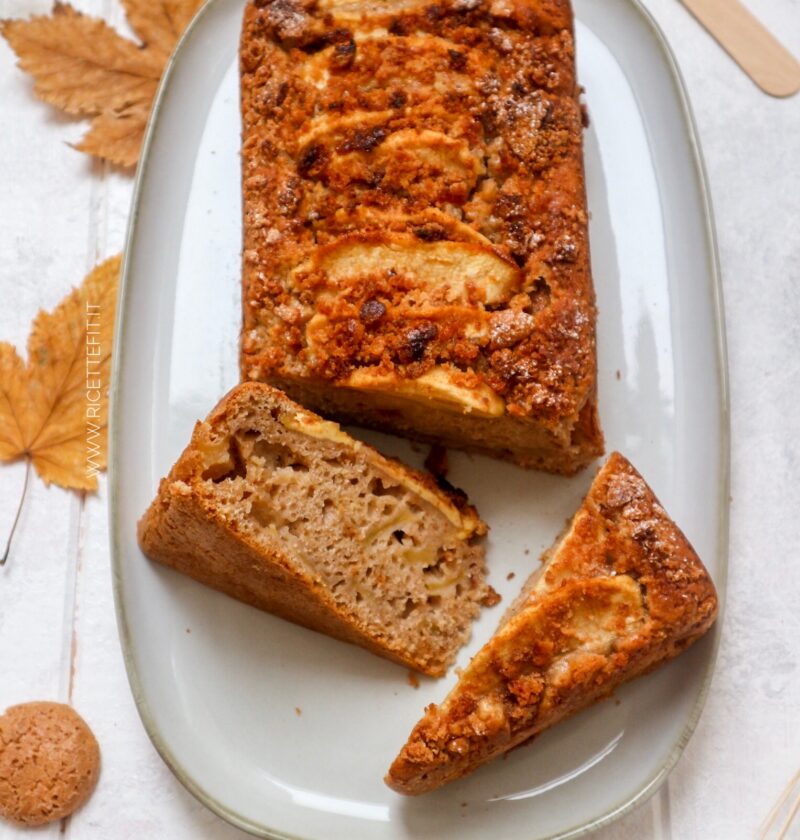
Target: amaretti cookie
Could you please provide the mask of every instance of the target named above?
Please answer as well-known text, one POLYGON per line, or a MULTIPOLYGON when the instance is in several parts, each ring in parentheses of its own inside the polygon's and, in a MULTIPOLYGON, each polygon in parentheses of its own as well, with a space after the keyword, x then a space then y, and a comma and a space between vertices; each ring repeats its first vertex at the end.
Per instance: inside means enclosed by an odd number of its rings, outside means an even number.
POLYGON ((31 702, 10 707, 0 718, 0 817, 18 825, 39 826, 69 816, 86 802, 96 786, 100 769, 100 750, 92 731, 81 717, 68 705, 52 702, 31 702))

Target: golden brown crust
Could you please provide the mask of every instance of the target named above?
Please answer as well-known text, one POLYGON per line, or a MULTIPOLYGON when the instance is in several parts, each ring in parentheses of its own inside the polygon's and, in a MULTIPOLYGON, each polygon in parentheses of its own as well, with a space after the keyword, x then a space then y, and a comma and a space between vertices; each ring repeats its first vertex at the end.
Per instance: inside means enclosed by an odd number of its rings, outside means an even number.
POLYGON ((100 750, 94 735, 82 718, 68 705, 50 702, 32 702, 10 707, 0 718, 0 817, 14 823, 27 826, 40 826, 68 816, 82 806, 92 793, 98 780, 100 767, 100 750))
POLYGON ((139 539, 142 549, 148 556, 238 600, 308 628, 360 646, 399 663, 438 676, 442 675, 425 667, 407 651, 392 649, 374 639, 368 629, 354 626, 352 618, 342 614, 321 583, 291 564, 285 556, 275 553, 270 556, 248 544, 243 537, 231 532, 224 521, 212 518, 209 511, 195 495, 178 493, 171 479, 162 480, 156 506, 151 506, 139 524, 139 539), (191 556, 186 553, 186 543, 193 546, 191 556))
MULTIPOLYGON (((327 392, 356 387, 352 376, 413 384, 432 371, 443 372, 457 389, 487 389, 500 406, 496 425, 522 419, 516 447, 497 441, 469 422, 450 434, 451 441, 528 464, 570 473, 603 451, 596 415, 595 305, 590 271, 582 151, 582 118, 576 81, 570 4, 553 0, 450 0, 434 4, 399 2, 377 4, 323 0, 257 0, 246 8, 241 46, 244 226, 242 378, 279 382, 320 409, 327 392), (546 435, 552 458, 525 455, 526 436, 546 435)), ((367 425, 393 425, 377 408, 360 418, 367 425)), ((419 424, 396 423, 399 432, 412 435, 419 424)))
POLYGON ((598 475, 569 528, 544 558, 546 565, 541 574, 534 573, 492 639, 479 651, 441 706, 430 705, 391 767, 386 782, 398 792, 415 795, 426 792, 462 776, 608 694, 620 684, 642 674, 686 649, 706 632, 716 618, 718 604, 714 586, 700 559, 633 466, 622 456, 614 452, 598 475))
MULTIPOLYGON (((267 551, 248 534, 236 530, 203 489, 206 464, 203 453, 212 430, 228 428, 231 418, 252 412, 257 400, 268 396, 278 421, 311 435, 308 426, 348 446, 356 448, 382 475, 391 476, 413 488, 416 495, 435 505, 459 530, 461 540, 486 534, 487 527, 461 491, 441 488, 430 475, 410 468, 347 436, 339 427, 312 414, 275 389, 260 383, 243 383, 232 390, 216 406, 204 423, 197 423, 191 441, 167 477, 160 482, 158 494, 138 524, 138 538, 144 554, 234 598, 314 630, 360 646, 372 652, 432 676, 441 676, 447 671, 439 649, 419 643, 415 650, 397 643, 337 604, 324 580, 280 550, 267 551)), ((483 592, 483 605, 494 604, 495 591, 476 579, 475 588, 483 592)))

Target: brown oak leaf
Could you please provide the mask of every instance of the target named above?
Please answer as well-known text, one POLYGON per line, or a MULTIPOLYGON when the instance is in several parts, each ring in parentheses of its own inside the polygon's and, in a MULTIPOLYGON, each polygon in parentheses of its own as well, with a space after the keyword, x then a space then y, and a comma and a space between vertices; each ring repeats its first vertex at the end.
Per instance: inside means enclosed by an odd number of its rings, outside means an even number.
POLYGON ((82 14, 68 4, 55 3, 52 15, 34 16, 27 20, 0 20, 0 32, 18 56, 18 65, 34 79, 34 91, 41 99, 70 114, 93 117, 90 130, 75 148, 124 167, 131 167, 136 164, 153 100, 166 63, 180 36, 203 0, 123 0, 127 18, 141 44, 122 37, 103 20, 82 14))
POLYGON ((13 345, 0 341, 0 461, 28 458, 42 479, 68 488, 94 490, 97 486, 97 473, 106 467, 107 449, 108 394, 117 291, 121 257, 117 255, 100 264, 88 274, 80 287, 71 291, 52 312, 40 311, 34 320, 28 342, 28 362, 24 362, 13 345))

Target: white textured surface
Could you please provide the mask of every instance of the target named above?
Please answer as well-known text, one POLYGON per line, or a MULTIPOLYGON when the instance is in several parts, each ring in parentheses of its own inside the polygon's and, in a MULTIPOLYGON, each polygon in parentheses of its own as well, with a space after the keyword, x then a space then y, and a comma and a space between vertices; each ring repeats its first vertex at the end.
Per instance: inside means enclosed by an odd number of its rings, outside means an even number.
MULTIPOLYGON (((800 386, 800 165, 800 97, 779 101, 764 96, 749 82, 675 0, 646 0, 674 48, 688 85, 700 131, 716 213, 726 300, 732 399, 732 508, 730 572, 725 629, 716 676, 701 724, 663 792, 638 811, 594 836, 603 840, 751 838, 780 789, 800 764, 800 685, 797 605, 800 601, 800 573, 796 561, 800 532, 800 423, 795 406, 800 386)), ((105 757, 100 786, 89 804, 62 828, 74 840, 113 840, 137 837, 202 840, 245 838, 198 805, 169 774, 144 735, 127 684, 117 640, 111 593, 104 491, 86 500, 34 480, 9 566, 0 572, 0 708, 31 699, 71 699, 97 733, 105 757)), ((39 307, 52 307, 96 260, 122 247, 131 183, 128 178, 91 162, 64 143, 75 140, 83 128, 31 99, 29 81, 14 68, 12 52, 0 41, 0 294, 0 337, 24 346, 30 321, 39 307)), ((797 0, 747 0, 748 4, 795 54, 800 54, 800 7, 797 0)), ((23 477, 17 464, 0 470, 0 535, 8 530, 23 477)), ((50 5, 42 0, 0 0, 0 18, 45 11, 50 5)), ((81 9, 122 20, 111 0, 82 0, 81 9)), ((2 826, 0 840, 10 840, 26 833, 2 826)), ((61 837, 59 825, 35 833, 42 837, 61 837)))

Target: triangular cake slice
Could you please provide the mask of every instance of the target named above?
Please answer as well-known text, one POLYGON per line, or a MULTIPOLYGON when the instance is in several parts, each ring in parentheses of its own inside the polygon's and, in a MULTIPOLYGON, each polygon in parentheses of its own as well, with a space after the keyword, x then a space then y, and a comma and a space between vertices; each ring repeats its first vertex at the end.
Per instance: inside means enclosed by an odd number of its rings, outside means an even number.
POLYGON ((686 538, 668 516, 642 477, 624 457, 614 452, 595 479, 580 509, 505 615, 497 632, 473 659, 441 706, 430 705, 391 767, 385 781, 398 792, 414 795, 431 791, 466 774, 612 692, 614 688, 682 652, 708 630, 717 615, 717 595, 709 575, 686 538))
POLYGON ((147 556, 245 602, 305 626, 355 644, 433 676, 442 675, 468 637, 481 604, 495 603, 497 595, 486 583, 482 540, 487 528, 461 493, 441 490, 431 476, 406 467, 347 435, 337 426, 300 407, 275 388, 250 382, 233 389, 203 422, 197 423, 191 440, 139 524, 139 541, 147 556))

